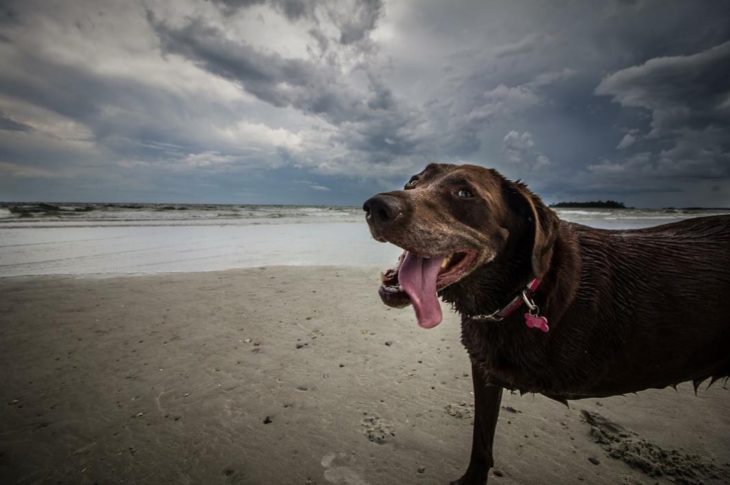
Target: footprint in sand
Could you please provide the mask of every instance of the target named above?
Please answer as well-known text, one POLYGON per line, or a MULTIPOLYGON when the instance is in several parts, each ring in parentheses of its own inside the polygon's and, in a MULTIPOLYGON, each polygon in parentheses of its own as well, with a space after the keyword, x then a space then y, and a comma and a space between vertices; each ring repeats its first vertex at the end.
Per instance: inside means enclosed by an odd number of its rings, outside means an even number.
POLYGON ((338 485, 370 485, 362 476, 363 471, 360 467, 356 466, 356 460, 354 456, 346 453, 340 453, 330 452, 321 459, 321 464, 324 468, 324 477, 327 482, 338 485))
MULTIPOLYGON (((666 449, 648 440, 642 438, 632 431, 624 428, 620 425, 607 419, 598 413, 582 410, 582 418, 590 427, 590 435, 594 442, 600 445, 611 458, 618 459, 652 477, 666 477, 675 482, 685 485, 700 485, 709 481, 721 483, 730 483, 730 467, 716 464, 711 457, 690 454, 674 449, 666 449)), ((588 459, 596 465, 600 462, 594 456, 588 459)))
POLYGON ((377 415, 366 415, 360 423, 364 433, 369 441, 379 444, 384 444, 394 438, 395 434, 391 425, 377 415))
POLYGON ((460 419, 472 419, 474 416, 474 404, 468 404, 464 402, 459 403, 447 404, 444 409, 447 414, 453 417, 460 419))

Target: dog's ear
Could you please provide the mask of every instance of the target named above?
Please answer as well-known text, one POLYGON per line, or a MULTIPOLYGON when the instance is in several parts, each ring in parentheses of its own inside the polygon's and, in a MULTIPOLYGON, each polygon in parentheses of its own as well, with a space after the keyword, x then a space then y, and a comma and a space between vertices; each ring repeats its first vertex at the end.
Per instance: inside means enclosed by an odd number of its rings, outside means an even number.
POLYGON ((531 259, 534 276, 541 279, 548 270, 552 258, 555 241, 557 237, 559 222, 557 215, 549 208, 521 182, 509 182, 508 189, 512 205, 518 207, 518 212, 534 230, 534 236, 531 259))

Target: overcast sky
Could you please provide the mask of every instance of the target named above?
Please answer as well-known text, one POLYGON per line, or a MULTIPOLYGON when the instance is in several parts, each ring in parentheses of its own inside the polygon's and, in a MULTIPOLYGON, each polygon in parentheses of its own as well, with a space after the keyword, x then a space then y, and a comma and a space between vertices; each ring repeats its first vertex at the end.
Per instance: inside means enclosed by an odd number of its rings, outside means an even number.
POLYGON ((730 19, 725 1, 452 1, 172 0, 4 1, 0 2, 0 200, 200 202, 359 204, 372 193, 397 188, 429 161, 468 162, 496 168, 510 178, 521 178, 548 202, 613 198, 635 206, 730 206, 730 19))

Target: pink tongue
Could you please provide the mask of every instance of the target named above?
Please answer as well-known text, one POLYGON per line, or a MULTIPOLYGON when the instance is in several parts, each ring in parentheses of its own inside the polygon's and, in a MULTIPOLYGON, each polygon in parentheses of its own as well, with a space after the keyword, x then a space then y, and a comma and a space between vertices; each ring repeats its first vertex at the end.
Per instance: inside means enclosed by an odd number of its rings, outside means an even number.
POLYGON ((404 259, 399 269, 398 278, 400 286, 408 295, 414 308, 419 325, 425 328, 433 328, 442 321, 442 314, 437 294, 436 282, 443 257, 425 258, 406 252, 404 259))

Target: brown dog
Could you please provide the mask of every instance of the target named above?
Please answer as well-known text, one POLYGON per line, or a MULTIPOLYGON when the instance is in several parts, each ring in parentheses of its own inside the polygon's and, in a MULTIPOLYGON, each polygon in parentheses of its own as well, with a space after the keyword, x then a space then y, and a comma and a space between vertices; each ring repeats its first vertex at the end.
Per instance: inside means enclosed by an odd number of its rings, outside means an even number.
POLYGON ((562 221, 521 183, 507 180, 495 171, 472 165, 431 164, 407 183, 404 190, 378 194, 363 205, 371 232, 375 240, 392 242, 405 250, 397 267, 385 273, 379 295, 389 306, 413 305, 420 325, 429 329, 442 321, 438 294, 462 315, 462 340, 471 358, 475 400, 475 417, 471 458, 466 473, 455 484, 484 484, 493 461, 492 444, 503 388, 542 394, 562 402, 572 399, 608 396, 667 386, 691 380, 697 385, 707 377, 713 380, 730 375, 730 216, 703 217, 639 230, 605 231, 562 221))

